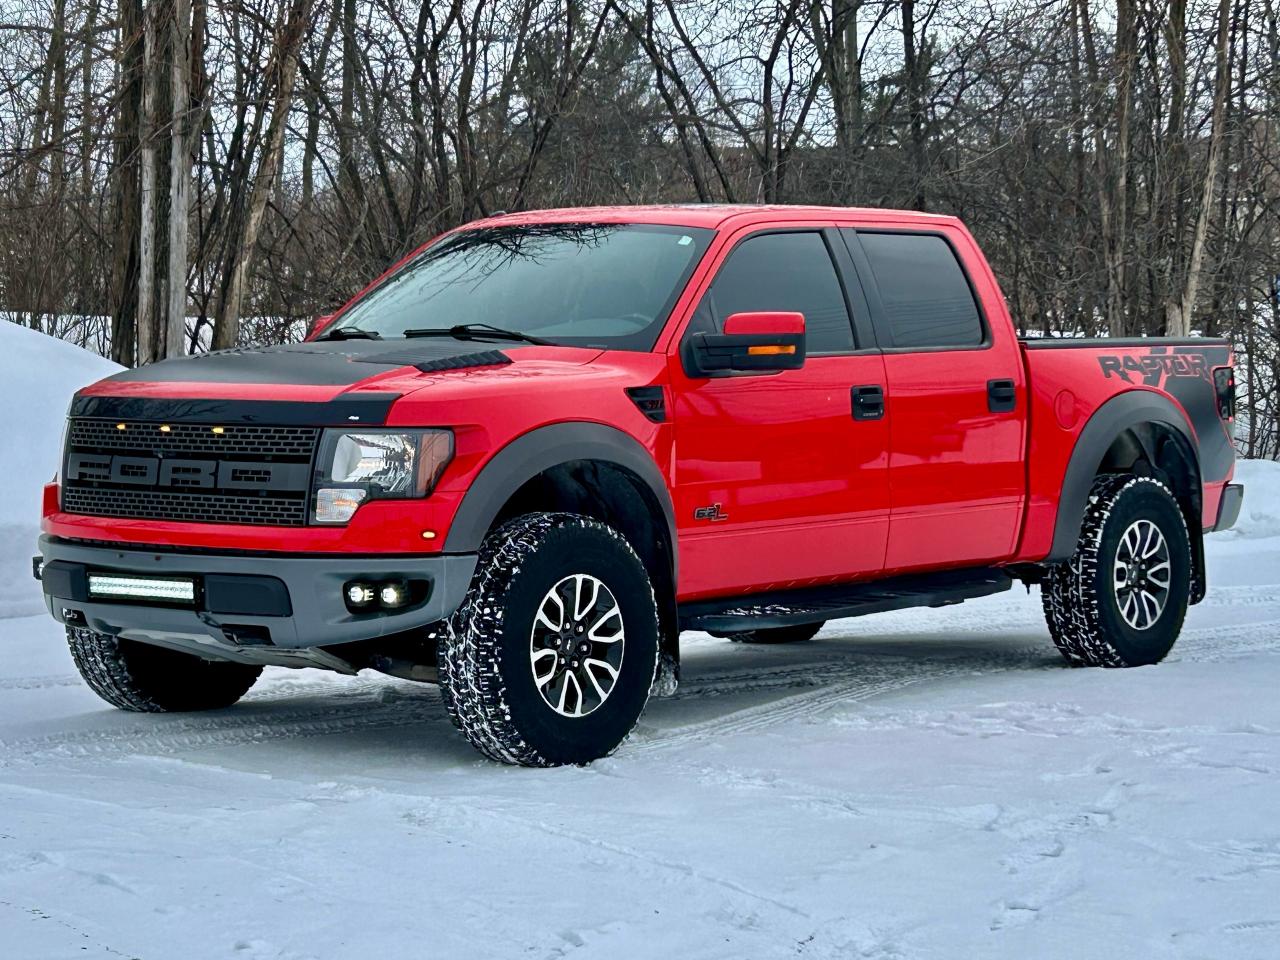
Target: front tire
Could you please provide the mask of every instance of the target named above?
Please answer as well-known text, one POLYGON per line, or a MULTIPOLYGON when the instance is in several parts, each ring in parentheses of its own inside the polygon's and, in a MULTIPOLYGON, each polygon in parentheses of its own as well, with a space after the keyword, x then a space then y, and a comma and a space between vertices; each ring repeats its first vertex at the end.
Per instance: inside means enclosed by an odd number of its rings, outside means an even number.
POLYGON ((1180 633, 1189 601, 1192 578, 1192 556, 1188 532, 1181 508, 1167 487, 1155 478, 1107 474, 1094 481, 1077 548, 1071 559, 1052 568, 1042 587, 1042 603, 1051 635, 1062 655, 1073 665, 1115 667, 1155 664, 1167 655, 1180 633))
POLYGON ((659 643, 658 609, 648 574, 629 542, 615 529, 580 515, 538 512, 513 519, 486 536, 470 590, 456 613, 447 621, 438 643, 439 680, 451 720, 483 755, 502 762, 532 766, 586 763, 612 753, 632 730, 645 706, 656 672, 659 643))
POLYGON ((66 632, 71 655, 79 672, 90 688, 106 702, 120 709, 133 712, 186 712, 226 708, 237 702, 250 688, 262 672, 263 667, 223 661, 212 661, 154 645, 119 638, 82 628, 68 627, 66 632))

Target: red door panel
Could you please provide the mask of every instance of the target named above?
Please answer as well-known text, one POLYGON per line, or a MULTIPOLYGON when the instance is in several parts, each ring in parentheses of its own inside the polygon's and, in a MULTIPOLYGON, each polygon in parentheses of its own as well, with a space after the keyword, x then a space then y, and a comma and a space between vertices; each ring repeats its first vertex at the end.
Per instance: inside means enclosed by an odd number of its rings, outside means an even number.
MULTIPOLYGON (((1015 413, 992 413, 988 408, 987 380, 1017 377, 1017 363, 1003 363, 1001 355, 991 350, 886 355, 887 399, 890 423, 891 532, 885 567, 890 570, 993 561, 1011 556, 1019 527, 1025 490, 1023 451, 1024 419, 1015 413)), ((1025 393, 1019 389, 1018 403, 1025 410, 1025 393)))
POLYGON ((880 355, 810 358, 802 369, 771 375, 689 381, 673 361, 675 444, 675 505, 680 544, 678 593, 681 599, 799 586, 878 572, 883 566, 888 527, 888 430, 885 420, 853 420, 850 389, 855 385, 885 385, 880 355))

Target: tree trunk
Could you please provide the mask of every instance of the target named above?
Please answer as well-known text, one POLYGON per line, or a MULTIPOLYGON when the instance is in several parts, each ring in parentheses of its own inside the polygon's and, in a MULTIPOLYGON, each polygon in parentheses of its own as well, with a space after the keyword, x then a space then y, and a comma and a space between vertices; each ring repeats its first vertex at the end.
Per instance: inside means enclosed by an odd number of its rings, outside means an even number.
POLYGON ((1209 231, 1220 156, 1224 137, 1226 107, 1230 91, 1230 0, 1219 0, 1216 52, 1216 73, 1209 148, 1202 185, 1200 203, 1185 282, 1179 303, 1171 303, 1166 332, 1171 336, 1185 336, 1189 334, 1198 292, 1207 236, 1209 231))
POLYGON ((342 40, 342 67, 340 116, 338 133, 339 155, 339 197, 342 203, 352 205, 355 199, 354 181, 357 175, 354 154, 354 104, 356 77, 358 62, 355 33, 356 5, 355 0, 337 0, 334 16, 341 18, 342 40))
POLYGON ((916 41, 915 0, 901 0, 901 26, 904 62, 904 75, 908 104, 909 140, 913 182, 912 187, 913 197, 911 203, 913 209, 923 211, 927 209, 925 186, 927 161, 923 77, 916 41))
POLYGON ((266 145, 251 191, 248 208, 239 238, 233 253, 234 261, 229 282, 219 309, 213 336, 213 349, 225 349, 235 346, 238 341, 242 298, 255 258, 257 241, 268 198, 280 166, 287 120, 295 85, 298 51, 310 17, 311 0, 294 0, 278 40, 274 57, 274 106, 266 137, 266 145))
POLYGON ((1129 305, 1127 296, 1129 236, 1129 188, 1134 65, 1137 43, 1137 20, 1134 0, 1119 0, 1117 7, 1116 69, 1117 75, 1117 106, 1115 159, 1116 169, 1114 192, 1112 196, 1112 248, 1108 250, 1110 283, 1108 315, 1110 335, 1123 338, 1129 331, 1129 305))
POLYGON ((114 164, 114 204, 117 233, 112 271, 113 306, 111 336, 111 358, 118 363, 131 367, 135 361, 140 285, 139 262, 139 235, 141 222, 139 170, 138 156, 141 143, 141 123, 144 45, 142 0, 120 0, 118 5, 121 82, 120 104, 116 116, 114 164))
POLYGON ((94 35, 98 12, 97 0, 92 0, 87 6, 83 33, 81 66, 81 129, 79 159, 81 201, 87 208, 92 201, 93 184, 92 177, 92 153, 95 127, 93 73, 95 51, 94 35))
POLYGON ((191 153, 188 140, 190 101, 187 82, 190 75, 191 0, 175 0, 170 28, 171 73, 169 242, 167 272, 168 303, 166 307, 162 349, 164 356, 182 355, 184 342, 187 295, 188 219, 191 153))
POLYGON ((156 157, 154 120, 155 114, 157 62, 157 38, 156 11, 152 8, 142 9, 143 33, 142 81, 143 85, 140 152, 141 165, 137 335, 138 339, 137 360, 141 365, 156 360, 155 339, 155 299, 154 282, 156 267, 155 230, 156 157))

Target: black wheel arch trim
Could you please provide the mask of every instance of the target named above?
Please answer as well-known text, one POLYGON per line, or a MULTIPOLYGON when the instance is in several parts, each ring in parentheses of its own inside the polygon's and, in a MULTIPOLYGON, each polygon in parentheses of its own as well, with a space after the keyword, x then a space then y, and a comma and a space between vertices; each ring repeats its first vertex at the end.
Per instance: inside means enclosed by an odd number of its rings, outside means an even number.
POLYGON ((641 443, 621 430, 604 424, 582 421, 570 421, 543 426, 521 435, 499 450, 482 469, 464 496, 451 525, 444 547, 446 552, 470 553, 478 551, 483 540, 509 499, 529 480, 551 468, 575 461, 591 460, 612 463, 633 473, 646 485, 663 511, 670 547, 673 583, 675 582, 676 532, 674 509, 666 482, 656 462, 641 443))
MULTIPOLYGON (((1075 444, 1063 479, 1051 548, 1043 562, 1059 562, 1071 558, 1079 538, 1090 491, 1109 448, 1125 431, 1149 423, 1160 424, 1171 428, 1186 444, 1192 456, 1198 486, 1201 480, 1200 448, 1190 424, 1172 401, 1154 391, 1136 390, 1117 395, 1102 405, 1087 422, 1075 444)), ((1155 462, 1155 451, 1147 448, 1146 440, 1139 435, 1138 440, 1149 460, 1155 462)))

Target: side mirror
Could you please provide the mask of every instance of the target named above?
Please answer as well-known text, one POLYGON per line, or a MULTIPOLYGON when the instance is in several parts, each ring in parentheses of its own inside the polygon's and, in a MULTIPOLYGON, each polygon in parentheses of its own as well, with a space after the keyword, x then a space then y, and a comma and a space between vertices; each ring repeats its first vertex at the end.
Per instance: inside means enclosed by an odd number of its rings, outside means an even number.
POLYGON ((805 322, 803 314, 780 312, 735 313, 726 319, 723 333, 696 333, 688 340, 684 359, 687 373, 694 377, 711 377, 733 372, 769 372, 801 368, 805 360, 805 322))
POLYGON ((313 340, 333 319, 336 314, 316 316, 310 323, 304 340, 313 340))

